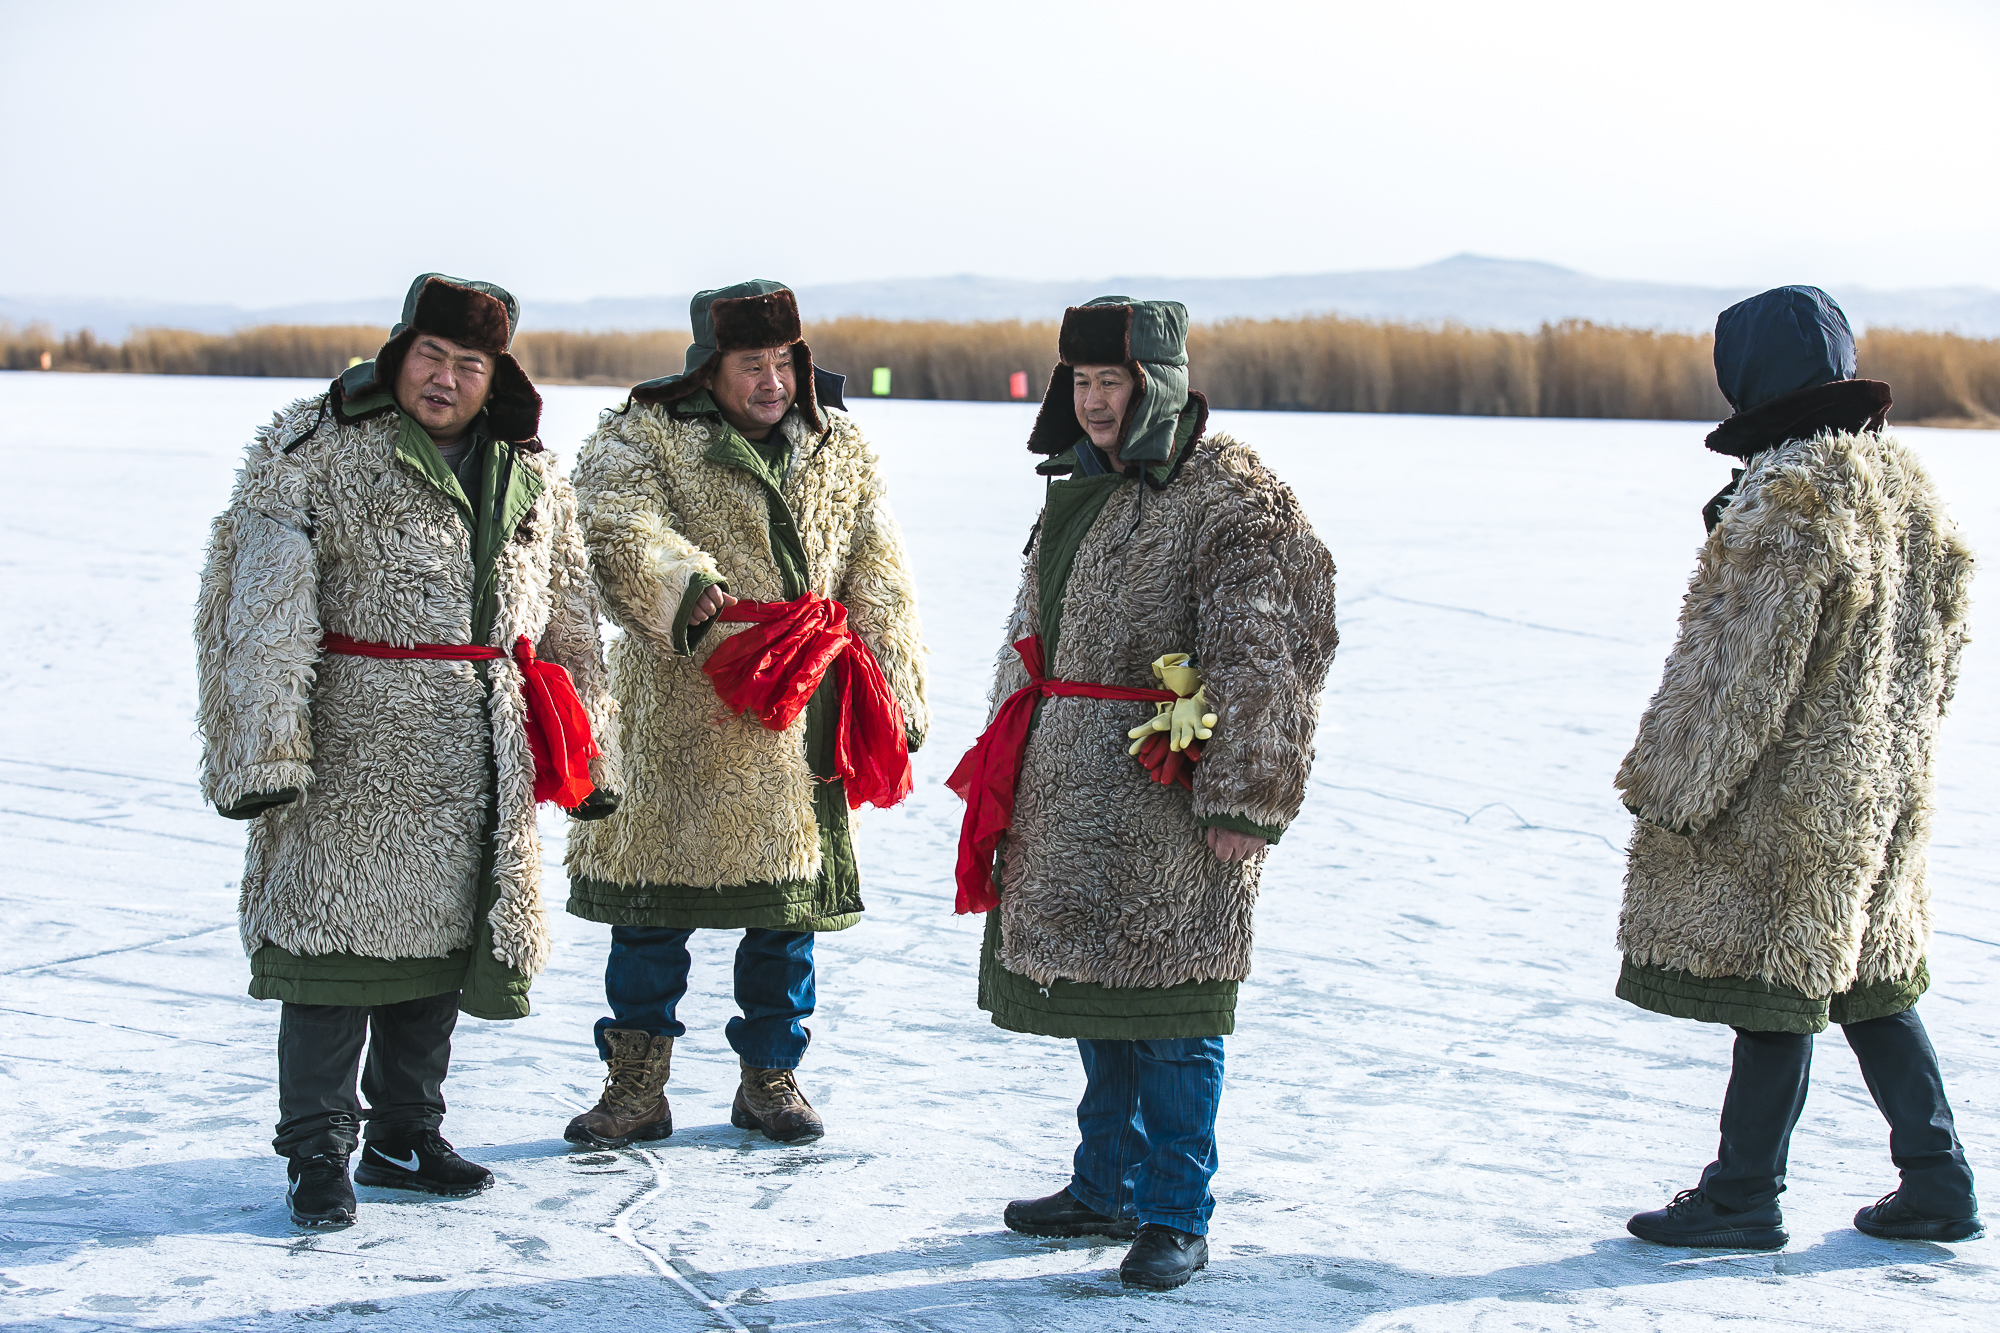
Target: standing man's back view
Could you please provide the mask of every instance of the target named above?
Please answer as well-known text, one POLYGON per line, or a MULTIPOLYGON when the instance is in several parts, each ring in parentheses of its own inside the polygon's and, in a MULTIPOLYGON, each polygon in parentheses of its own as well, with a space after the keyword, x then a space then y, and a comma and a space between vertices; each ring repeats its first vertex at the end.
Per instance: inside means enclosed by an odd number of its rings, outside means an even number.
POLYGON ((1734 305, 1718 318, 1714 359, 1723 391, 1738 411, 1707 438, 1709 447, 1745 462, 1704 513, 1711 530, 1682 610, 1678 639, 1616 784, 1636 816, 1618 938, 1626 959, 1617 994, 1653 1012, 1732 1025, 1737 1033, 1716 1161, 1666 1208, 1632 1217, 1628 1229, 1645 1240, 1686 1247, 1774 1248, 1787 1242, 1780 1208, 1790 1136, 1805 1103, 1814 1034, 1838 1022, 1887 1121, 1901 1186, 1853 1219, 1871 1236, 1963 1240, 1981 1232, 1973 1184, 1929 1040, 1913 1006, 1928 986, 1929 892, 1925 877, 1937 729, 1951 699, 1964 642, 1972 559, 1916 454, 1882 430, 1891 401, 1887 384, 1855 378, 1854 340, 1839 306, 1815 287, 1785 287, 1734 305))

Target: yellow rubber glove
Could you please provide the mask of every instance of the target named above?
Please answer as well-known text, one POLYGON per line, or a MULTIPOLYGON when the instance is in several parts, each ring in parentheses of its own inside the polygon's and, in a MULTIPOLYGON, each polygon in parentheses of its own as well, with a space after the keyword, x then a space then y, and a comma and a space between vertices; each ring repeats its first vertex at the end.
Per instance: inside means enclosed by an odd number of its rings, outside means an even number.
POLYGON ((1191 655, 1185 653, 1164 654, 1152 663, 1152 671, 1164 686, 1182 697, 1174 701, 1157 703, 1155 717, 1129 731, 1127 736, 1134 741, 1127 754, 1136 755, 1152 732, 1168 732, 1171 750, 1183 750, 1193 740, 1209 740, 1218 718, 1209 708, 1199 670, 1189 664, 1191 655))
POLYGON ((1198 689, 1193 695, 1179 699, 1170 706, 1170 747, 1176 751, 1184 750, 1192 740, 1210 740, 1218 716, 1211 712, 1203 690, 1198 689))

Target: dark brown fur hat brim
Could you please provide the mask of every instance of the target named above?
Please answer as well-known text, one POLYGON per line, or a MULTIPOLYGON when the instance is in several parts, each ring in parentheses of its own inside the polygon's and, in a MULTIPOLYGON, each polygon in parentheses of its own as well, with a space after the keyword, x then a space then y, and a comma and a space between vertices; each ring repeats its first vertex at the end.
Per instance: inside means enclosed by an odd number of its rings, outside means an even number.
POLYGON ((432 277, 425 284, 417 299, 414 315, 410 323, 413 329, 434 334, 496 357, 506 353, 511 341, 511 329, 505 304, 490 294, 432 277))
POLYGON ((1123 365, 1133 361, 1130 344, 1133 309, 1128 305, 1093 305, 1066 309, 1059 336, 1059 360, 1067 366, 1088 365, 1123 365))
POLYGON ((762 295, 717 299, 710 307, 717 351, 724 352, 786 346, 802 341, 802 326, 795 296, 790 290, 782 289, 762 295))

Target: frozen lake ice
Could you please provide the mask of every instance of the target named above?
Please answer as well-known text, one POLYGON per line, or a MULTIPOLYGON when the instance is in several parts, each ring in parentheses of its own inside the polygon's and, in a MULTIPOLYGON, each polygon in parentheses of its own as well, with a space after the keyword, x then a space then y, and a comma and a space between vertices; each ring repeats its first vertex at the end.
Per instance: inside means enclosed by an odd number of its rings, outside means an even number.
MULTIPOLYGON (((10 633, 0 652, 0 1322, 49 1328, 412 1329, 464 1319, 497 1329, 1696 1329, 1744 1319, 1761 1328, 1984 1330, 2000 1325, 2000 1239, 1953 1246, 1868 1240, 1847 1219, 1895 1184, 1883 1126, 1837 1033, 1822 1038, 1815 1088, 1793 1146, 1788 1249, 1758 1256, 1675 1251, 1633 1241, 1622 1221, 1691 1184, 1712 1153, 1730 1033, 1644 1014, 1612 997, 1625 815, 1609 783, 1657 677, 1701 532, 1699 507, 1728 477, 1699 424, 1216 413, 1296 488, 1341 568, 1341 629, 1309 801, 1266 869, 1256 966, 1229 1043, 1211 1268, 1173 1294, 1122 1291, 1116 1246, 1029 1240, 1003 1230, 1001 1207, 1064 1182, 1082 1076, 1071 1045, 995 1030, 973 1006, 979 921, 950 914, 958 805, 939 783, 982 724, 991 663, 1040 491, 1025 450, 1029 405, 860 402, 919 570, 937 721, 906 807, 862 817, 865 922, 819 942, 821 1007, 802 1081, 831 1128, 821 1143, 789 1149, 729 1127, 728 934, 701 932, 671 1093, 680 1129, 653 1151, 571 1155, 559 1135, 602 1077, 591 1045, 607 931, 560 913, 561 874, 548 884, 559 944, 526 1021, 459 1025, 446 1134, 500 1177, 484 1196, 443 1202, 364 1188, 354 1229, 310 1235, 288 1225, 271 1135, 277 1005, 250 1001, 233 919, 242 832, 199 801, 190 616, 202 544, 251 429, 316 382, 0 373, 0 435, 14 494, 0 534, 10 633)), ((1944 739, 1932 881, 1939 917, 1926 1015, 1975 1169, 2000 1169, 2000 872, 2000 655, 1975 642, 1944 739)), ((1999 548, 2000 433, 1911 431, 1976 547, 1999 548)), ((544 438, 568 454, 618 390, 548 389, 544 438)), ((559 817, 545 821, 550 867, 561 865, 559 817)))

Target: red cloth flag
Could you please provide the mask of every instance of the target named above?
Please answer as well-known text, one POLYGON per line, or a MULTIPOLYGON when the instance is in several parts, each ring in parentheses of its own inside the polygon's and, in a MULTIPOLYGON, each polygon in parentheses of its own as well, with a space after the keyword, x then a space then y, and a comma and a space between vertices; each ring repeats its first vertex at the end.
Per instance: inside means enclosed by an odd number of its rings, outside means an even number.
MULTIPOLYGON (((527 711, 525 731, 535 766, 534 797, 536 802, 552 801, 565 809, 575 809, 594 789, 587 762, 600 753, 592 737, 589 720, 567 670, 559 664, 537 660, 532 642, 523 635, 515 643, 514 657, 523 674, 527 711)), ((322 641, 322 652, 391 660, 493 661, 504 656, 499 648, 475 645, 418 644, 408 648, 357 640, 341 634, 326 634, 322 641)))
POLYGON ((703 668, 714 684, 719 698, 733 713, 750 715, 770 730, 784 730, 801 714, 829 670, 833 670, 838 707, 833 770, 843 782, 850 809, 868 803, 886 809, 899 803, 912 791, 913 781, 904 715, 873 652, 848 626, 848 611, 840 602, 809 591, 792 602, 735 602, 717 613, 716 620, 753 626, 729 638, 711 654, 703 668))
POLYGON ((1155 702, 1170 701, 1178 697, 1171 690, 1117 687, 1046 678, 1040 636, 1030 636, 1013 644, 1031 680, 1002 703, 993 721, 947 779, 947 786, 966 801, 956 873, 956 913, 981 913, 998 906, 998 891, 993 879, 993 860, 999 841, 1012 824, 1016 792, 1035 704, 1041 697, 1064 696, 1155 702))

